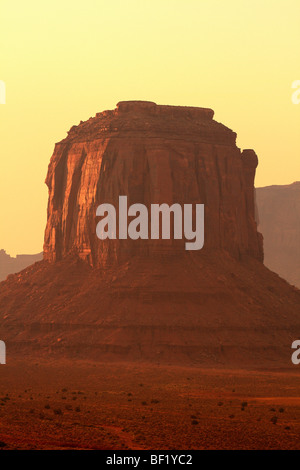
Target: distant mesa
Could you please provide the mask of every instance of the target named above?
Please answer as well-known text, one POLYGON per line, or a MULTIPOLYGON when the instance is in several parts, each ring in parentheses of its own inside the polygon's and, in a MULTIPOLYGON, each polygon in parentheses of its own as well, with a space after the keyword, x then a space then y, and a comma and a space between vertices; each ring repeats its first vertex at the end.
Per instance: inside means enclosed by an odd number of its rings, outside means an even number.
POLYGON ((11 257, 11 256, 7 254, 5 250, 1 249, 0 252, 0 281, 4 280, 10 274, 16 273, 22 270, 32 264, 43 259, 43 253, 34 254, 30 255, 22 254, 15 257, 11 257))

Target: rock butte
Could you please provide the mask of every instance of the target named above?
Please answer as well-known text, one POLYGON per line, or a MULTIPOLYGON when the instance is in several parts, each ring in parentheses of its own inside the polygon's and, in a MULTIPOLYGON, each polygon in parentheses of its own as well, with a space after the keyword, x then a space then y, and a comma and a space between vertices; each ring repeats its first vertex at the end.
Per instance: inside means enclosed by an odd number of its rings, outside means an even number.
POLYGON ((254 214, 254 176, 258 160, 253 150, 240 151, 235 144, 236 134, 221 124, 213 120, 213 111, 209 109, 177 106, 160 106, 150 102, 120 102, 115 110, 99 113, 89 120, 71 128, 66 139, 56 145, 49 167, 46 182, 49 188, 48 219, 45 233, 44 258, 51 261, 59 260, 71 252, 75 252, 94 266, 126 260, 139 253, 148 254, 167 251, 179 253, 183 249, 182 242, 174 241, 145 242, 99 241, 96 236, 96 207, 102 203, 110 203, 117 207, 119 195, 127 195, 129 204, 140 203, 149 207, 151 203, 192 203, 203 203, 205 207, 205 249, 224 250, 237 257, 245 254, 263 260, 262 240, 256 229, 254 214))
POLYGON ((115 110, 103 112, 71 129, 66 139, 57 144, 50 162, 46 182, 49 189, 48 216, 45 233, 44 260, 11 277, 0 286, 0 321, 1 333, 10 354, 53 355, 61 359, 67 357, 103 360, 135 360, 227 367, 291 367, 291 344, 299 330, 300 292, 264 266, 262 237, 257 231, 254 207, 254 178, 258 158, 253 150, 240 151, 236 144, 236 134, 223 125, 213 120, 213 111, 209 109, 171 106, 158 106, 154 102, 120 102, 115 110), (187 252, 182 245, 185 240, 99 240, 96 235, 96 207, 103 202, 117 206, 119 195, 127 195, 129 204, 174 203, 203 203, 205 207, 205 245, 202 251, 187 252))

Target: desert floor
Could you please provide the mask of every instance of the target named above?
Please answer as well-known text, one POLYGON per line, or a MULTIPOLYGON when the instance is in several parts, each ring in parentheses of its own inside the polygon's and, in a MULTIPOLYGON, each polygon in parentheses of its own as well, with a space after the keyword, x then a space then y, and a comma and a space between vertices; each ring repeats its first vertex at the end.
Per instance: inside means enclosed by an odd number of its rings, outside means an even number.
POLYGON ((0 449, 150 449, 155 450, 180 449, 300 449, 300 376, 297 369, 293 372, 265 372, 201 369, 158 365, 154 366, 139 364, 108 364, 76 362, 54 363, 30 363, 24 359, 0 366, 0 449))

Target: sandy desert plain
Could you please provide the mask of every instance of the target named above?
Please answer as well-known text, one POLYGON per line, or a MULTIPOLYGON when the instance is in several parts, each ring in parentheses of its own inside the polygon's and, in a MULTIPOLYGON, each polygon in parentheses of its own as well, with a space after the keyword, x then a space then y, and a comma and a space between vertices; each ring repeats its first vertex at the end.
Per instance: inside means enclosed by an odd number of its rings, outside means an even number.
POLYGON ((225 370, 126 363, 61 362, 61 364, 40 362, 29 364, 17 359, 1 367, 0 404, 0 445, 2 449, 130 449, 134 450, 145 449, 159 450, 176 449, 298 449, 300 445, 300 378, 298 372, 266 371, 225 370))

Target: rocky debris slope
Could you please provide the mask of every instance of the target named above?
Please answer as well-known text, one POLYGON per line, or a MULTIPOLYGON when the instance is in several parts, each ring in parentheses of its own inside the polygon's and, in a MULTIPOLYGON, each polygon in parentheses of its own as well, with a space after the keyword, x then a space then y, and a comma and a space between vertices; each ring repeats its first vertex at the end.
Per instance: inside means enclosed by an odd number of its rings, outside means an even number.
POLYGON ((43 253, 41 253, 30 255, 17 255, 16 257, 12 257, 6 253, 6 251, 2 249, 0 252, 0 281, 4 280, 9 274, 17 273, 25 268, 30 265, 36 262, 41 260, 43 257, 43 253))
POLYGON ((199 365, 207 367, 268 368, 295 368, 291 362, 291 344, 300 334, 300 291, 290 285, 255 259, 250 258, 241 262, 228 255, 202 253, 195 256, 188 252, 182 257, 159 255, 133 258, 128 262, 107 268, 92 268, 84 261, 72 257, 53 263, 43 261, 11 277, 0 285, 0 326, 1 338, 5 340, 9 357, 22 356, 23 360, 31 360, 46 356, 57 361, 70 357, 81 360, 90 359, 100 361, 148 361, 156 363, 199 365))

